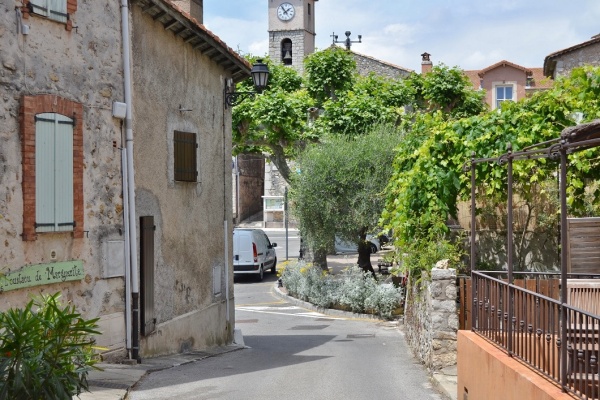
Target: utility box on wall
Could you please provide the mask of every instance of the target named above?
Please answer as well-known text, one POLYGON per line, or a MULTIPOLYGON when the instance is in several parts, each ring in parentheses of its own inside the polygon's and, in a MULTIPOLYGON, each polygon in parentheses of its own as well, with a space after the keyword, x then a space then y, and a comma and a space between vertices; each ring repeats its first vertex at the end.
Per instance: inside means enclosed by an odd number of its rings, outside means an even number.
POLYGON ((123 240, 109 240, 104 242, 103 247, 103 273, 102 278, 122 277, 125 273, 125 246, 123 240))

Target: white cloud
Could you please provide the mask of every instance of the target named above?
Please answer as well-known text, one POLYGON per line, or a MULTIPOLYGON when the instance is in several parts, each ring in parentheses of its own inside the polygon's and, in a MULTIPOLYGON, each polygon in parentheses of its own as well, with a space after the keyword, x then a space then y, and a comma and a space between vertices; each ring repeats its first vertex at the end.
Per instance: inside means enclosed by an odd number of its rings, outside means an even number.
MULTIPOLYGON (((432 62, 458 65, 466 69, 481 69, 503 59, 528 67, 542 66, 546 55, 581 42, 600 32, 597 22, 600 18, 600 0, 486 0, 321 0, 315 6, 317 48, 327 48, 332 42, 330 35, 334 32, 343 40, 345 31, 350 30, 354 41, 360 33, 363 43, 351 47, 357 52, 411 69, 420 70, 420 54, 426 51, 432 54, 432 62)), ((205 24, 232 48, 258 55, 268 52, 267 2, 242 0, 204 0, 205 24)))

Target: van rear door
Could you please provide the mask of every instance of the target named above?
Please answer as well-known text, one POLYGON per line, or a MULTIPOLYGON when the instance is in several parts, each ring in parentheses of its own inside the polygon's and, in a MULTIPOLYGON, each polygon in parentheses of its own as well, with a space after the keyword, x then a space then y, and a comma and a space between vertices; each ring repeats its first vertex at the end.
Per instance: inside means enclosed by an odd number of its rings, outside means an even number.
POLYGON ((253 246, 252 241, 252 236, 251 231, 236 231, 234 234, 234 265, 252 265, 254 262, 253 246))

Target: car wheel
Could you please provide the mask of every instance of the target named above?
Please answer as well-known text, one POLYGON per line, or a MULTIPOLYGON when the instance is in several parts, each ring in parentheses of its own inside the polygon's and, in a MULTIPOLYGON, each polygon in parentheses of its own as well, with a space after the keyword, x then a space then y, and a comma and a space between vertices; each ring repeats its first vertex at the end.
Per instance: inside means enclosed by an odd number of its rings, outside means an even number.
POLYGON ((263 267, 261 264, 258 276, 258 282, 263 281, 264 277, 264 272, 263 267))
POLYGON ((273 264, 272 269, 271 267, 271 272, 272 274, 276 274, 277 258, 275 258, 273 264))
POLYGON ((377 246, 375 244, 371 243, 370 242, 370 246, 371 254, 373 254, 377 252, 377 246))

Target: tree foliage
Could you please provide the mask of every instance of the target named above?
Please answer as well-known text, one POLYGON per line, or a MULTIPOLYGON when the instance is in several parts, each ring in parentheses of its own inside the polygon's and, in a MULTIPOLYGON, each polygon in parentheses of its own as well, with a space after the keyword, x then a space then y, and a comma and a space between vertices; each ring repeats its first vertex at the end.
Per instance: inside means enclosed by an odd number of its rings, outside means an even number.
MULTIPOLYGON (((305 61, 306 77, 300 76, 291 68, 266 61, 271 72, 268 86, 264 93, 241 103, 233 108, 233 131, 234 153, 266 153, 279 170, 285 181, 290 181, 289 161, 295 159, 308 144, 315 143, 330 133, 346 135, 350 137, 367 133, 375 126, 382 124, 400 125, 411 121, 410 110, 427 112, 437 110, 443 111, 444 115, 459 116, 476 114, 483 110, 482 94, 473 90, 469 82, 459 69, 437 66, 427 75, 412 74, 406 79, 394 79, 373 75, 364 77, 357 74, 356 64, 350 52, 338 47, 332 47, 309 55, 305 61)), ((238 85, 238 90, 251 91, 253 82, 249 79, 238 85)))
POLYGON ((300 157, 298 163, 298 172, 294 177, 291 193, 294 214, 298 217, 303 238, 315 252, 315 256, 326 253, 333 245, 333 240, 336 235, 349 241, 357 243, 360 234, 376 227, 384 202, 383 190, 390 178, 394 149, 402 138, 392 127, 381 127, 371 133, 350 138, 340 135, 329 137, 320 144, 309 147, 300 157))
MULTIPOLYGON (((456 205, 459 198, 466 199, 470 193, 470 176, 461 170, 474 151, 477 158, 496 157, 507 151, 507 144, 511 142, 514 152, 536 143, 556 138, 565 127, 574 125, 573 112, 583 112, 586 121, 600 117, 600 69, 582 68, 574 71, 571 77, 558 81, 551 90, 537 93, 531 97, 515 103, 504 102, 501 109, 478 115, 459 119, 445 119, 437 111, 432 114, 418 115, 414 123, 404 128, 405 139, 399 147, 394 164, 394 173, 386 190, 387 200, 383 218, 394 229, 401 243, 407 243, 430 234, 432 230, 441 233, 446 229, 442 222, 449 216, 456 216, 456 205)), ((584 200, 586 195, 584 179, 598 179, 597 156, 598 150, 590 150, 570 156, 569 184, 568 195, 572 213, 576 215, 585 209, 584 200)), ((532 186, 546 180, 556 171, 556 164, 548 160, 514 162, 513 170, 515 186, 522 198, 526 199, 538 192, 532 186)), ((483 163, 476 166, 477 186, 483 190, 486 196, 501 199, 505 198, 506 186, 506 169, 493 164, 483 163)), ((596 198, 599 193, 596 185, 596 198)))

